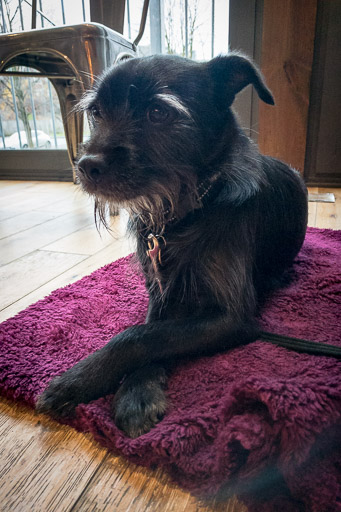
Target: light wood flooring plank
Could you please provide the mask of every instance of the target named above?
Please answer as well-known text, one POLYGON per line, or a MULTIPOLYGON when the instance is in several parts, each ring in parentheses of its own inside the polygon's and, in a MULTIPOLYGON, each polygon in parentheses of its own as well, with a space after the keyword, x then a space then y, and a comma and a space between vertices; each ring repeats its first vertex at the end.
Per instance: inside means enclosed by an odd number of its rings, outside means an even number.
POLYGON ((1 205, 0 208, 0 222, 2 222, 5 220, 14 218, 17 215, 21 215, 19 214, 21 213, 14 209, 9 209, 9 208, 1 210, 1 205))
POLYGON ((44 251, 37 251, 0 268, 0 287, 1 291, 0 298, 0 310, 8 306, 52 279, 66 271, 87 257, 83 255, 68 254, 44 251))
POLYGON ((1 180, 0 189, 0 198, 11 198, 15 197, 16 198, 20 197, 24 198, 25 196, 30 197, 34 193, 42 194, 45 193, 49 193, 57 191, 71 191, 73 187, 70 187, 71 183, 59 182, 54 182, 53 187, 51 187, 51 182, 29 181, 11 181, 1 180))
POLYGON ((319 191, 318 187, 307 187, 308 191, 308 193, 314 194, 318 193, 318 189, 319 191))
MULTIPOLYGON (((308 202, 308 226, 313 227, 315 227, 316 223, 316 217, 317 207, 316 203, 312 202, 308 202)), ((318 193, 318 188, 316 187, 308 187, 308 192, 310 193, 314 193, 314 194, 318 193)))
MULTIPOLYGON (((134 251, 134 246, 132 242, 126 239, 122 239, 116 241, 104 249, 92 256, 84 259, 79 263, 77 263, 56 277, 53 276, 49 281, 23 296, 9 306, 0 311, 0 322, 1 322, 13 316, 30 305, 50 294, 54 290, 72 283, 91 273, 101 267, 129 254, 134 251)), ((0 275, 1 277, 1 268, 0 275)))
POLYGON ((65 512, 70 511, 76 499, 90 481, 106 454, 106 450, 100 447, 90 439, 70 428, 58 424, 41 415, 37 415, 25 407, 16 405, 4 399, 0 399, 1 428, 0 447, 0 457, 1 461, 0 474, 0 512, 65 512))
POLYGON ((107 512, 186 512, 246 512, 246 508, 234 498, 222 504, 212 503, 208 504, 198 500, 172 483, 162 470, 153 471, 133 465, 121 458, 108 454, 91 481, 74 506, 71 512, 92 512, 96 511, 107 512))
POLYGON ((22 190, 30 188, 34 186, 37 182, 31 181, 23 181, 1 180, 0 191, 0 198, 6 196, 13 191, 16 193, 22 190))
POLYGON ((43 247, 53 242, 85 227, 92 223, 92 216, 86 212, 77 213, 69 213, 33 227, 14 235, 4 238, 0 243, 0 265, 4 265, 43 247))
MULTIPOLYGON (((24 213, 32 210, 45 208, 51 211, 56 211, 53 205, 63 199, 63 196, 59 197, 60 190, 40 191, 37 189, 33 190, 29 189, 16 194, 15 191, 11 194, 1 198, 0 205, 0 211, 5 212, 8 210, 12 212, 15 210, 19 213, 24 213)), ((73 193, 72 191, 65 189, 65 198, 72 197, 73 193)))
POLYGON ((113 243, 113 235, 109 232, 103 229, 100 235, 94 226, 88 226, 88 227, 75 232, 48 245, 43 247, 43 250, 52 251, 72 253, 77 254, 92 255, 113 243))
POLYGON ((308 207, 308 226, 313 227, 317 226, 316 225, 317 207, 317 203, 315 202, 309 202, 308 207))
POLYGON ((11 236, 53 219, 64 214, 53 212, 44 212, 30 211, 22 214, 16 215, 1 221, 0 224, 0 239, 11 236))
POLYGON ((13 217, 14 211, 18 214, 24 213, 32 210, 57 212, 62 213, 68 212, 77 207, 84 206, 88 207, 90 213, 92 211, 93 200, 84 194, 80 187, 76 186, 71 183, 54 183, 52 188, 51 183, 47 182, 43 183, 35 182, 32 186, 22 190, 17 191, 13 189, 4 193, 0 183, 0 193, 4 194, 0 198, 0 212, 1 218, 9 218, 6 213, 10 212, 13 217))
POLYGON ((35 209, 37 211, 68 213, 78 208, 81 208, 89 214, 94 221, 93 206, 93 200, 87 196, 78 188, 69 195, 64 196, 59 196, 56 201, 48 205, 37 205, 35 209))
MULTIPOLYGON (((317 207, 316 223, 316 227, 321 228, 336 229, 340 229, 341 225, 341 189, 332 189, 335 196, 335 203, 316 203, 317 207)), ((330 189, 323 188, 319 188, 319 193, 325 193, 330 192, 330 189)))

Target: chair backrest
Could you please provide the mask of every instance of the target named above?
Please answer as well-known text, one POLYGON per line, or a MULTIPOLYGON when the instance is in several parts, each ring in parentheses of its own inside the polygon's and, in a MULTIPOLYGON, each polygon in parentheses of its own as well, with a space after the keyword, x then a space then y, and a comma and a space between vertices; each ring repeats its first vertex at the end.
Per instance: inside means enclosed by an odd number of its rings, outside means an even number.
MULTIPOLYGON (((114 0, 109 3, 105 0, 97 0, 94 6, 94 0, 92 0, 90 7, 91 21, 106 25, 105 20, 111 19, 111 23, 107 26, 112 29, 120 33, 123 33, 123 29, 125 8, 125 0, 114 0)), ((139 31, 137 36, 134 41, 134 46, 136 47, 142 38, 144 33, 150 0, 144 0, 139 31)), ((37 0, 32 0, 31 29, 36 29, 37 7, 37 0)))
POLYGON ((37 0, 32 0, 32 8, 31 25, 31 29, 35 29, 36 27, 36 23, 37 5, 37 0))

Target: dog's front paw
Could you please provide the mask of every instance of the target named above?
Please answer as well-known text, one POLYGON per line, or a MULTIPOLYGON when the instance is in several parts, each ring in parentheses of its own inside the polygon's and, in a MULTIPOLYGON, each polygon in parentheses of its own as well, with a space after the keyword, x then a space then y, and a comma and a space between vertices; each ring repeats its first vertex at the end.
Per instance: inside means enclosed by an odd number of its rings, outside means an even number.
POLYGON ((113 414, 116 425, 129 437, 134 438, 146 433, 158 423, 164 415, 167 407, 167 403, 164 391, 166 384, 166 373, 163 368, 155 366, 149 366, 134 372, 127 377, 119 389, 115 396, 113 414))
POLYGON ((78 383, 66 372, 52 380, 47 388, 39 397, 36 403, 36 410, 40 413, 46 413, 56 418, 74 417, 76 406, 83 401, 80 385, 82 383, 78 383))
POLYGON ((36 405, 37 412, 47 413, 56 418, 73 416, 77 405, 81 403, 87 403, 102 396, 113 393, 123 375, 115 371, 115 367, 114 360, 109 356, 105 346, 79 362, 74 366, 58 377, 52 380, 47 388, 38 399, 36 405))

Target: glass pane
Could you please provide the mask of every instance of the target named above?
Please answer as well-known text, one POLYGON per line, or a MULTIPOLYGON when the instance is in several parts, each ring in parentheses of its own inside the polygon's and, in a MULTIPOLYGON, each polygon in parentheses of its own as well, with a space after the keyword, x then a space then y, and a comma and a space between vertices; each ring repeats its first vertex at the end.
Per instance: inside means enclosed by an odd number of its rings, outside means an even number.
MULTIPOLYGON (((124 27, 123 35, 128 39, 134 41, 137 36, 139 32, 144 0, 126 0, 124 27)), ((150 29, 150 9, 149 7, 146 23, 145 29, 143 37, 138 46, 140 56, 151 55, 150 29)))
MULTIPOLYGON (((0 78, 0 93, 1 97, 0 110, 0 149, 43 149, 56 148, 65 149, 66 147, 63 124, 57 95, 54 89, 46 78, 34 77, 1 77, 0 78)), ((31 68, 10 68, 14 71, 35 72, 31 68)))
MULTIPOLYGON (((37 28, 46 28, 54 26, 63 25, 65 20, 65 24, 76 24, 90 20, 90 13, 89 0, 37 0, 37 13, 36 24, 37 28)), ((7 0, 0 0, 2 9, 0 14, 1 28, 1 32, 17 32, 23 30, 30 30, 32 14, 31 1, 7 0)))
MULTIPOLYGON (((206 60, 221 53, 228 53, 229 4, 229 0, 159 0, 162 6, 161 13, 161 28, 159 32, 163 37, 162 48, 165 53, 181 55, 197 60, 206 60)), ((133 41, 139 30, 143 4, 143 0, 126 0, 124 35, 133 41)), ((145 32, 138 48, 140 55, 150 55, 152 46, 151 41, 150 18, 148 14, 145 32)), ((150 1, 150 13, 155 9, 157 2, 150 1)), ((153 20, 158 19, 154 12, 153 20)))
MULTIPOLYGON (((66 143, 58 98, 54 89, 47 79, 36 77, 7 77, 1 76, 0 81, 0 149, 38 149, 51 148, 66 149, 66 143)), ((67 0, 37 0, 37 28, 46 28, 64 24, 64 19, 66 24, 77 24, 90 20, 90 11, 89 0, 75 0, 71 2, 67 0)), ((23 30, 31 30, 31 14, 32 10, 30 2, 15 0, 0 0, 1 6, 0 18, 1 32, 17 32, 23 30)), ((10 69, 14 71, 26 71, 35 72, 36 70, 15 67, 10 69)), ((87 134, 88 127, 86 122, 85 127, 85 134, 87 134)))

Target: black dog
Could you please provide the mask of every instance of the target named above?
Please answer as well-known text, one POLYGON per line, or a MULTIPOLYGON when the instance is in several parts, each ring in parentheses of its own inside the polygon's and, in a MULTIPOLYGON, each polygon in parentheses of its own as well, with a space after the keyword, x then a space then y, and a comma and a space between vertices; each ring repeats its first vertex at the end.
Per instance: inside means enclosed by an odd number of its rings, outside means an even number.
POLYGON ((298 173, 280 161, 261 155, 239 127, 231 108, 235 95, 248 84, 253 84, 262 100, 273 105, 273 99, 260 74, 249 60, 231 53, 202 64, 171 55, 131 59, 109 70, 86 97, 81 106, 90 113, 93 126, 91 140, 85 144, 78 166, 78 175, 85 191, 95 196, 97 212, 103 220, 108 206, 121 205, 130 210, 130 227, 137 237, 137 254, 145 275, 150 298, 148 315, 144 325, 134 326, 114 337, 107 345, 52 381, 38 401, 37 409, 58 417, 72 414, 76 405, 116 391, 113 413, 116 423, 128 436, 135 437, 146 432, 156 424, 165 412, 167 405, 164 391, 167 365, 185 356, 194 357, 232 348, 256 339, 255 311, 261 297, 292 262, 304 240, 307 222, 307 200, 306 189, 298 173))

